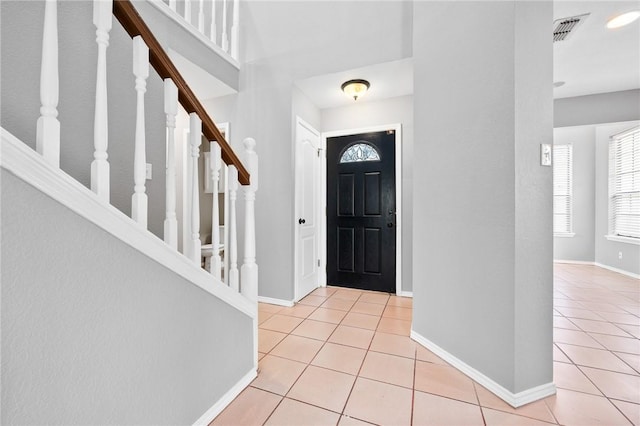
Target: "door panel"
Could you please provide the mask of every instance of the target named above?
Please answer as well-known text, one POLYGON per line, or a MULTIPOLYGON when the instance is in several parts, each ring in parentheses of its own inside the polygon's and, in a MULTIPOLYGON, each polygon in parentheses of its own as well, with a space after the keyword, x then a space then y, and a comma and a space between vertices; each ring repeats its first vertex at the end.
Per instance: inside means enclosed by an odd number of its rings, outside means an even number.
POLYGON ((393 131, 328 138, 327 144, 327 284, 395 293, 396 254, 395 213, 395 135, 393 131))
POLYGON ((314 235, 310 237, 306 237, 301 239, 302 245, 302 261, 303 259, 302 276, 303 278, 308 277, 315 273, 317 266, 315 258, 316 256, 316 247, 317 243, 314 235))
POLYGON ((354 193, 355 189, 354 184, 354 174, 341 174, 339 178, 338 201, 339 204, 338 209, 338 215, 342 217, 349 216, 354 216, 354 193))
POLYGON ((318 228, 317 224, 318 206, 319 176, 320 169, 318 151, 320 143, 319 134, 307 125, 298 121, 296 130, 296 214, 294 226, 297 227, 296 254, 297 261, 296 266, 296 300, 299 300, 318 287, 318 228))
POLYGON ((364 196, 365 198, 364 215, 372 215, 379 216, 381 213, 380 205, 381 197, 380 172, 370 172, 365 174, 365 181, 364 196))
POLYGON ((381 239, 382 233, 380 229, 376 228, 365 228, 364 243, 365 252, 364 259, 365 259, 364 266, 364 272, 377 274, 381 273, 381 260, 382 256, 381 247, 381 239))
POLYGON ((354 261, 355 256, 354 249, 354 228, 338 228, 338 243, 337 252, 338 260, 337 262, 339 271, 344 272, 355 272, 354 261))

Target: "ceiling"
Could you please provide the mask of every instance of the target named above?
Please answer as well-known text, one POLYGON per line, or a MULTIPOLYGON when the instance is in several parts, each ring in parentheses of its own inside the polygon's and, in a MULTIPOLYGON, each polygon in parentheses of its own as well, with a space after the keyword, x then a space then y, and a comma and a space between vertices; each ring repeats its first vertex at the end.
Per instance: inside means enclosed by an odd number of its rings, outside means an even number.
MULTIPOLYGON (((554 0, 554 20, 589 13, 588 17, 578 26, 567 40, 554 43, 554 82, 564 81, 564 85, 553 89, 555 99, 640 88, 640 19, 622 28, 611 30, 606 28, 607 19, 628 11, 640 8, 640 1, 594 1, 554 0)), ((398 60, 299 80, 295 83, 318 108, 323 109, 347 105, 355 102, 341 92, 340 85, 349 79, 360 78, 367 79, 371 84, 370 91, 357 102, 362 103, 413 94, 413 58, 398 60)), ((192 86, 199 98, 206 99, 228 95, 235 91, 171 50, 170 55, 192 86)))
POLYGON ((370 66, 329 74, 317 76, 297 81, 295 85, 320 109, 336 107, 353 103, 353 99, 346 96, 341 90, 342 83, 351 79, 364 79, 370 82, 371 86, 365 95, 358 99, 359 103, 413 94, 413 61, 411 57, 402 60, 387 62, 370 66))
POLYGON ((606 28, 606 22, 617 15, 633 10, 640 10, 640 1, 579 1, 555 0, 554 5, 554 20, 588 13, 590 14, 567 40, 554 43, 554 81, 564 81, 565 85, 554 89, 554 97, 560 98, 640 88, 640 20, 619 29, 611 30, 606 28))
MULTIPOLYGON (((560 98, 640 88, 640 20, 620 29, 610 30, 606 28, 607 20, 621 13, 640 8, 640 1, 589 1, 555 0, 554 5, 554 20, 588 13, 590 14, 567 40, 554 43, 554 81, 565 81, 564 85, 554 89, 554 98, 560 98)), ((340 91, 340 85, 345 81, 355 78, 367 79, 371 84, 371 90, 357 102, 361 103, 369 102, 413 93, 413 65, 412 58, 384 63, 336 73, 316 76, 295 82, 296 84, 318 108, 323 109, 347 105, 354 102, 340 91)))

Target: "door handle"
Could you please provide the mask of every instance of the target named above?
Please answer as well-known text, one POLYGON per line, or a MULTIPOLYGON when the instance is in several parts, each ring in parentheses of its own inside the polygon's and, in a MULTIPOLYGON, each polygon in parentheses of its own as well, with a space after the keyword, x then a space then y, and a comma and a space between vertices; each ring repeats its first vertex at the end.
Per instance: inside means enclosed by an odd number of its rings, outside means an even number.
POLYGON ((300 218, 298 222, 300 224, 305 224, 306 222, 306 220, 302 218, 300 218))
POLYGON ((395 225, 391 222, 388 222, 387 225, 387 227, 391 228, 395 225))

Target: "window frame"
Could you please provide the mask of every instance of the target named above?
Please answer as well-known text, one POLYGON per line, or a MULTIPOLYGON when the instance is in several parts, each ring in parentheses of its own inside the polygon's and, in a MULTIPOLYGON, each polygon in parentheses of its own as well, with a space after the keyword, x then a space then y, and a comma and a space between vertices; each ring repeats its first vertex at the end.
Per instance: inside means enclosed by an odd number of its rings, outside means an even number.
POLYGON ((352 143, 345 147, 340 154, 339 163, 342 164, 363 162, 378 161, 382 161, 382 155, 375 145, 363 140, 359 140, 352 143), (366 158, 346 159, 347 154, 352 150, 356 149, 360 146, 365 146, 371 150, 375 154, 375 158, 371 158, 367 157, 366 158))
POLYGON ((553 231, 554 237, 566 237, 570 238, 575 236, 573 218, 573 144, 568 143, 566 144, 554 144, 552 149, 553 169, 553 231), (556 213, 556 197, 563 197, 567 198, 564 202, 567 212, 561 216, 566 218, 564 221, 567 226, 564 230, 556 231, 557 226, 556 219, 560 215, 556 213), (556 179, 560 173, 566 174, 565 183, 566 194, 556 194, 556 179), (558 169, 563 151, 567 153, 566 166, 562 169, 558 169))
MULTIPOLYGON (((636 125, 610 137, 609 148, 608 205, 608 234, 604 236, 607 240, 640 245, 640 232, 636 235, 626 235, 619 232, 616 225, 616 206, 618 202, 616 199, 622 194, 628 194, 628 198, 631 200, 635 193, 640 198, 640 154, 640 126, 636 125), (630 161, 630 170, 623 172, 631 175, 631 184, 626 183, 623 185, 630 185, 630 188, 620 188, 621 183, 619 178, 617 165, 618 167, 623 161, 627 167, 627 161, 630 161), (631 153, 631 160, 621 160, 617 159, 622 153, 625 142, 631 144, 631 148, 624 150, 631 153)), ((631 206, 630 202, 631 216, 640 216, 640 211, 636 212, 631 206)))

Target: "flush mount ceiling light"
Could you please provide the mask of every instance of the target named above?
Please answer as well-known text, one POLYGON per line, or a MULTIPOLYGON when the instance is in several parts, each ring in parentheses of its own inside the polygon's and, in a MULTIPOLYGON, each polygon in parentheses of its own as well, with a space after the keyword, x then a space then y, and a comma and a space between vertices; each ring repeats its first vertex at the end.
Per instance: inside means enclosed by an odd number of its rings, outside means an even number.
POLYGON ((631 23, 640 18, 640 10, 635 10, 617 16, 609 20, 606 25, 608 29, 613 29, 622 27, 631 23))
POLYGON ((360 97, 364 95, 370 87, 370 83, 368 81, 361 79, 353 79, 342 83, 341 88, 346 95, 356 100, 360 97))

